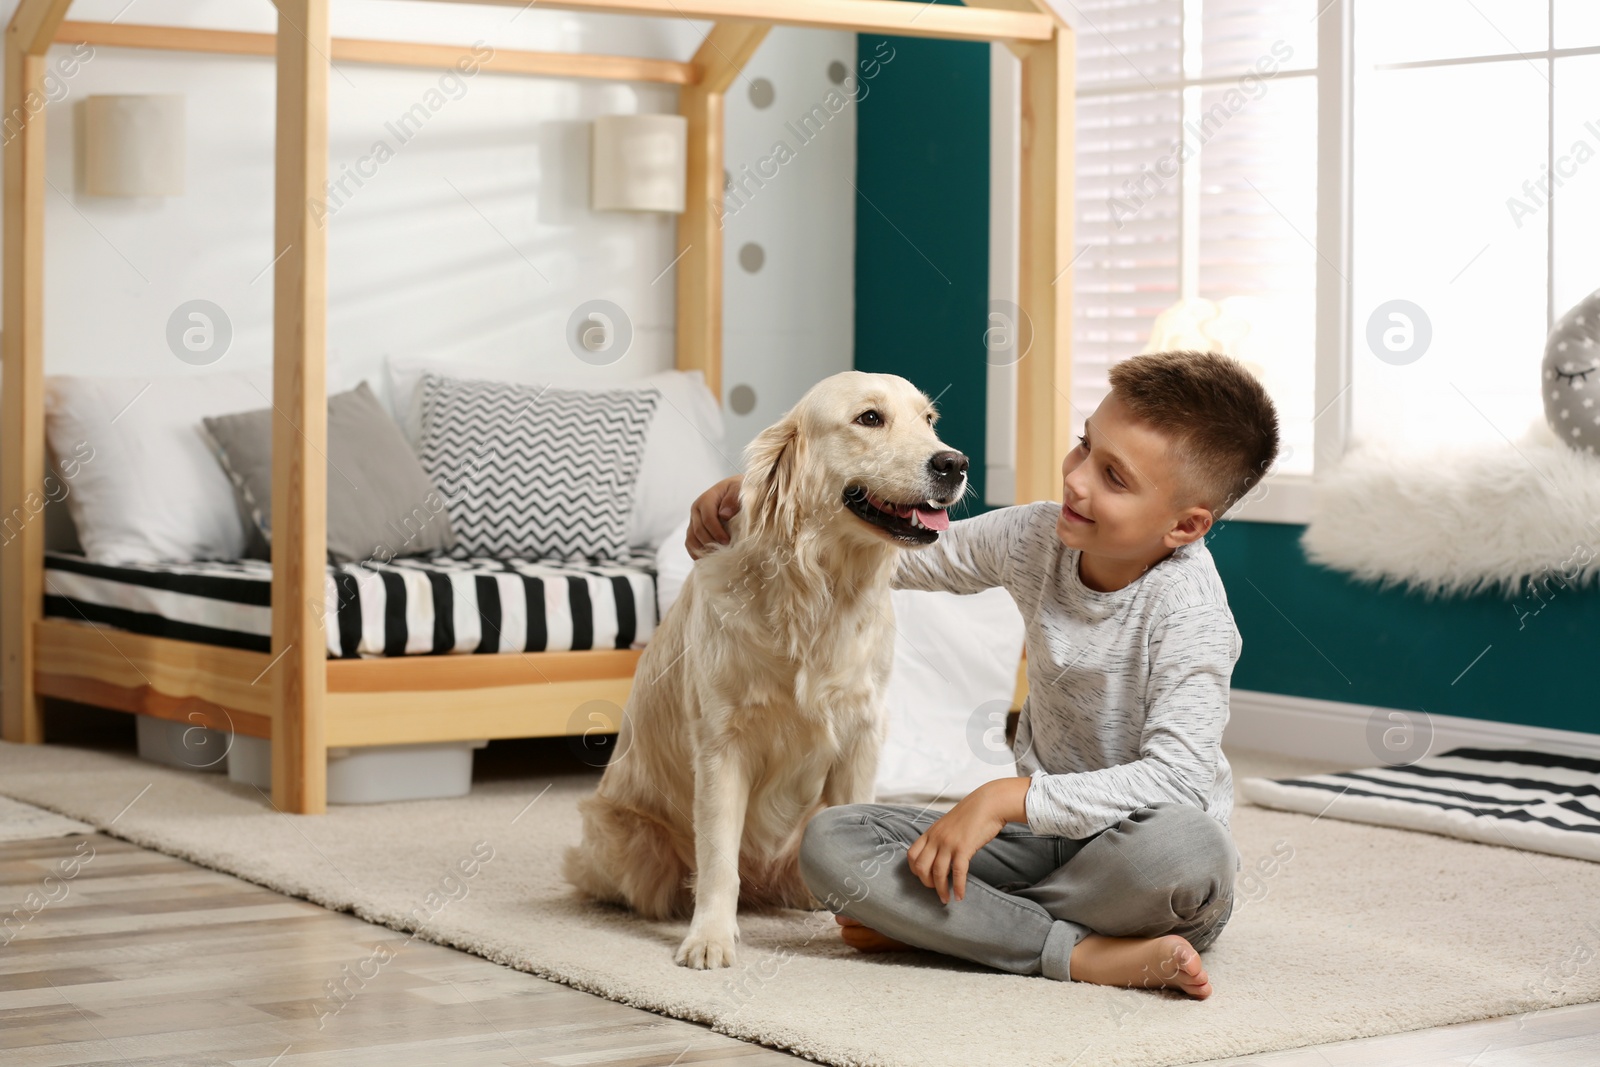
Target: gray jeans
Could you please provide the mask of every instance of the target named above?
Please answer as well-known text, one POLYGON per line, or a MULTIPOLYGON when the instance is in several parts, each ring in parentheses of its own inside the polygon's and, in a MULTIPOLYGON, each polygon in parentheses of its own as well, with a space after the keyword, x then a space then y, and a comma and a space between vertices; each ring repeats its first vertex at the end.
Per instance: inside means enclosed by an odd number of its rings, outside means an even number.
POLYGON ((800 853, 800 872, 813 894, 829 908, 896 940, 1014 973, 1069 980, 1071 951, 1087 934, 1147 938, 1177 932, 1201 952, 1215 940, 1231 914, 1239 855, 1227 829, 1200 809, 1172 801, 1136 809, 1117 825, 1084 839, 1036 835, 1025 823, 1012 822, 970 859, 965 898, 945 904, 911 872, 906 857, 909 846, 944 813, 906 805, 869 803, 836 806, 819 812, 806 827, 800 853))

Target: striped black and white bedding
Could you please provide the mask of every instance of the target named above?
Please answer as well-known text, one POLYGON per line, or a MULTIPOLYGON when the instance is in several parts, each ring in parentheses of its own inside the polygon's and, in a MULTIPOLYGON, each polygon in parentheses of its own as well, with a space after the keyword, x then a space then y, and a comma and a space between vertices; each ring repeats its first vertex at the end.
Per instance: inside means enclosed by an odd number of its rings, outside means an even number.
POLYGON ((1385 767, 1284 779, 1246 778, 1240 784, 1247 799, 1267 807, 1452 836, 1482 843, 1514 847, 1600 862, 1600 760, 1533 750, 1458 748, 1404 767, 1385 767))
MULTIPOLYGON (((641 564, 595 564, 552 561, 435 558, 327 567, 325 630, 329 657, 345 658, 454 653, 531 652, 630 648, 646 644, 658 620, 654 571, 641 564)), ((140 633, 257 651, 270 651, 270 564, 257 560, 116 566, 95 565, 78 555, 46 553, 44 615, 113 626, 140 633)))

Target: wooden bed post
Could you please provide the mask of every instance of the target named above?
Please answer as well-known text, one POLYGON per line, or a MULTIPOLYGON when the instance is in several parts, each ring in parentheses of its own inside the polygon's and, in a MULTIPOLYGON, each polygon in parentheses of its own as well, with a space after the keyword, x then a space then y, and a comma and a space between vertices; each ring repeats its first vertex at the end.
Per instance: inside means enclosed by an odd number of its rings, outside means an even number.
POLYGON ((0 120, 4 140, 3 219, 4 293, 3 384, 0 391, 0 597, 0 736, 15 743, 43 743, 43 714, 35 686, 35 625, 42 619, 45 476, 42 322, 45 134, 44 58, 71 0, 21 0, 5 34, 4 115, 0 120))
POLYGON ((1019 303, 1033 323, 1032 351, 1018 363, 1016 501, 1058 500, 1061 492, 1060 464, 1070 444, 1071 316, 1073 237, 1074 55, 1072 29, 1058 22, 1053 39, 1022 48, 1019 270, 1019 303))
POLYGON ((311 203, 323 196, 328 154, 328 93, 330 38, 328 0, 278 0, 277 57, 274 318, 274 379, 272 443, 272 663, 267 672, 273 689, 272 765, 274 805, 288 813, 323 813, 326 805, 326 749, 324 716, 327 679, 326 640, 322 630, 326 550, 326 229, 311 213, 311 203))
POLYGON ((677 246, 676 367, 681 370, 701 370, 712 395, 721 403, 723 257, 722 214, 724 187, 724 94, 771 28, 760 24, 715 23, 691 61, 698 75, 695 83, 680 90, 679 109, 688 122, 686 205, 677 227, 677 246))

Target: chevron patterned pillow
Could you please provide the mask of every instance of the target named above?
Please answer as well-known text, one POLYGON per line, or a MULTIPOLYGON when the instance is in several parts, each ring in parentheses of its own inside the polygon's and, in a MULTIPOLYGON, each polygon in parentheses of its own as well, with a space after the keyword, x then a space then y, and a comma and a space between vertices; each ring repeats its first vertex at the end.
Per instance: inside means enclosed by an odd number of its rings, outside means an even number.
POLYGON ((635 492, 646 435, 660 398, 658 390, 582 391, 429 375, 423 376, 421 463, 443 494, 456 536, 455 556, 621 559, 628 557, 627 523, 635 492))

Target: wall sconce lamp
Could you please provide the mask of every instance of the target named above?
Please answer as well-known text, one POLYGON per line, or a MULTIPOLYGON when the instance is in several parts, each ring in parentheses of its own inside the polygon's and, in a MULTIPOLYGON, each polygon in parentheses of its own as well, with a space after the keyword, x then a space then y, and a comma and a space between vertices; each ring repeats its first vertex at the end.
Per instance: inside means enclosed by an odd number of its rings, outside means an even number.
POLYGON ((687 120, 684 116, 667 114, 600 115, 593 123, 591 180, 592 206, 597 211, 649 211, 683 213, 685 206, 687 143, 687 120))
POLYGON ((85 169, 86 191, 89 195, 122 197, 173 196, 184 193, 185 149, 185 97, 178 94, 153 95, 91 95, 86 99, 85 169))

